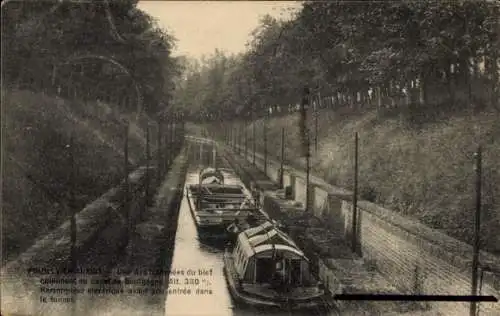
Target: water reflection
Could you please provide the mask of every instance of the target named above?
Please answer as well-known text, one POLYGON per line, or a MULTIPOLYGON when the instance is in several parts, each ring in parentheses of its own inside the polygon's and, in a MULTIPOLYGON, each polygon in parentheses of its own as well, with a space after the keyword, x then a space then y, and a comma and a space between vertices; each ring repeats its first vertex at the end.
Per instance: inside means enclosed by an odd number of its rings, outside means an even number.
MULTIPOLYGON (((169 292, 167 296, 165 309, 166 315, 233 315, 233 305, 227 289, 222 271, 222 252, 212 247, 199 243, 196 228, 185 196, 180 206, 174 253, 172 261, 170 278, 178 281, 178 283, 172 282, 169 287, 169 292), (192 295, 181 292, 177 293, 172 291, 188 289, 192 295), (195 274, 188 276, 191 272, 195 274)), ((198 183, 198 170, 191 170, 186 179, 186 184, 198 183)))
MULTIPOLYGON (((174 253, 172 261, 170 278, 177 280, 177 284, 170 284, 165 306, 165 315, 181 316, 196 315, 214 316, 233 315, 243 316, 258 315, 293 315, 287 311, 264 311, 249 307, 243 307, 234 303, 226 286, 226 282, 223 273, 223 251, 213 246, 201 243, 198 238, 196 227, 192 218, 186 198, 185 196, 180 206, 174 253), (188 270, 196 275, 187 275, 188 270)), ((187 174, 186 184, 198 183, 198 170, 193 169, 187 174)), ((233 173, 226 170, 224 175, 228 183, 243 184, 233 173)))

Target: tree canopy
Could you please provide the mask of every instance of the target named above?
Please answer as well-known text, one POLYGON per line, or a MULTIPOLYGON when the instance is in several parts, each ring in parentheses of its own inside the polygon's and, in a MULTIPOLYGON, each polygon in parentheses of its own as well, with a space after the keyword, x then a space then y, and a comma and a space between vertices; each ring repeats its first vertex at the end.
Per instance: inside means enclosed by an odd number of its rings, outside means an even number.
POLYGON ((125 110, 134 111, 138 100, 143 101, 143 109, 149 113, 156 113, 170 103, 175 85, 175 80, 180 70, 178 63, 171 55, 175 39, 165 31, 160 29, 152 18, 137 8, 137 0, 93 1, 11 1, 2 7, 3 67, 3 75, 4 85, 8 86, 60 94, 80 98, 98 99, 118 104, 125 110))
POLYGON ((280 21, 268 16, 262 18, 260 25, 252 34, 247 51, 239 56, 227 56, 217 53, 200 65, 190 68, 176 98, 196 119, 239 117, 261 116, 267 113, 286 113, 299 102, 304 86, 308 86, 321 107, 389 107, 403 104, 408 105, 443 107, 450 105, 454 107, 498 105, 500 33, 499 22, 500 18, 498 5, 490 1, 427 1, 349 2, 326 2, 306 1, 291 21, 280 21))

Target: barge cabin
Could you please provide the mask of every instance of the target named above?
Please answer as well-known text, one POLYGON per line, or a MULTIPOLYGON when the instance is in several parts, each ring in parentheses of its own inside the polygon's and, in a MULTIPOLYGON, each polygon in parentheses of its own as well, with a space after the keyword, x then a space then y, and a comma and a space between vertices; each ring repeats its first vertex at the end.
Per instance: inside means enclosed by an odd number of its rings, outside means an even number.
POLYGON ((270 307, 290 309, 302 309, 319 308, 323 306, 325 293, 322 286, 310 272, 308 259, 287 234, 279 230, 273 223, 268 221, 258 226, 245 230, 238 235, 237 241, 232 249, 226 248, 224 256, 224 271, 231 294, 235 300, 258 307, 270 307))
POLYGON ((190 210, 197 227, 199 235, 203 237, 225 236, 227 227, 239 219, 243 220, 247 218, 251 215, 261 217, 262 214, 256 206, 250 193, 248 193, 242 185, 234 184, 224 184, 224 174, 220 170, 212 168, 207 168, 200 171, 199 180, 199 184, 190 184, 186 185, 186 193, 190 210))

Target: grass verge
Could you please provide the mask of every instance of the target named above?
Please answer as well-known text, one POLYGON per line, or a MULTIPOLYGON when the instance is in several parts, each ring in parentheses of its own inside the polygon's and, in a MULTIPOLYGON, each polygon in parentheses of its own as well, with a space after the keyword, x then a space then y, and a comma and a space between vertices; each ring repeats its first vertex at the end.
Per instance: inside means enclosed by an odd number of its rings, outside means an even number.
MULTIPOLYGON (((354 111, 334 112, 330 110, 321 110, 318 114, 318 150, 315 152, 315 118, 311 117, 308 125, 311 132, 312 168, 314 173, 321 176, 332 184, 350 189, 353 185, 354 133, 359 132, 359 191, 363 199, 375 202, 406 216, 417 219, 429 226, 470 244, 473 240, 475 201, 475 176, 473 155, 479 144, 483 150, 483 162, 482 223, 481 232, 482 246, 487 250, 498 255, 500 251, 500 162, 500 114, 494 111, 470 112, 463 110, 446 117, 431 121, 421 117, 418 125, 410 113, 382 113, 373 109, 361 114, 354 111)), ((267 124, 267 149, 270 157, 280 158, 281 128, 285 129, 285 152, 287 163, 297 166, 305 166, 305 159, 301 154, 299 132, 299 114, 292 114, 287 116, 270 118, 267 124)), ((256 150, 262 153, 264 149, 264 121, 260 119, 249 125, 247 129, 249 152, 253 148, 253 129, 255 126, 256 150)), ((234 123, 235 128, 243 123, 234 123)))
MULTIPOLYGON (((86 103, 75 100, 64 100, 29 91, 3 91, 4 105, 2 192, 2 264, 11 259, 31 245, 37 237, 42 236, 68 219, 72 212, 68 204, 71 191, 74 190, 75 202, 74 207, 77 211, 112 187, 118 184, 124 173, 124 155, 125 131, 124 120, 129 119, 116 109, 106 104, 98 103, 86 103), (75 134, 73 150, 75 171, 74 182, 70 177, 72 168, 69 158, 71 133, 75 134)), ((156 128, 155 124, 148 116, 131 123, 129 137, 129 163, 133 165, 145 158, 145 126, 149 125, 153 132, 156 128)), ((151 150, 155 150, 156 136, 154 131, 151 135, 151 150)))

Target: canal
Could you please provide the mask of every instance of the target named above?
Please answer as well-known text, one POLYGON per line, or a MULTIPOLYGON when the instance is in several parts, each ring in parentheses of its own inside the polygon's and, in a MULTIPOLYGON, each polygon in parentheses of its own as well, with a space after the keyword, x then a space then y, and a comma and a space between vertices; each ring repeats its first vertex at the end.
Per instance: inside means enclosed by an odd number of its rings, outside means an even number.
MULTIPOLYGON (((293 313, 288 311, 274 312, 259 310, 254 308, 241 306, 234 303, 228 290, 223 272, 223 250, 203 244, 198 239, 197 230, 189 209, 187 198, 184 196, 180 206, 175 244, 170 272, 170 282, 165 304, 165 315, 172 316, 202 315, 211 316, 236 315, 240 316, 261 315, 311 315, 311 312, 293 313)), ((186 176, 186 184, 198 183, 198 167, 192 165, 186 176)), ((226 183, 243 184, 235 174, 229 169, 223 169, 226 183)), ((219 164, 221 159, 216 159, 219 164)))

